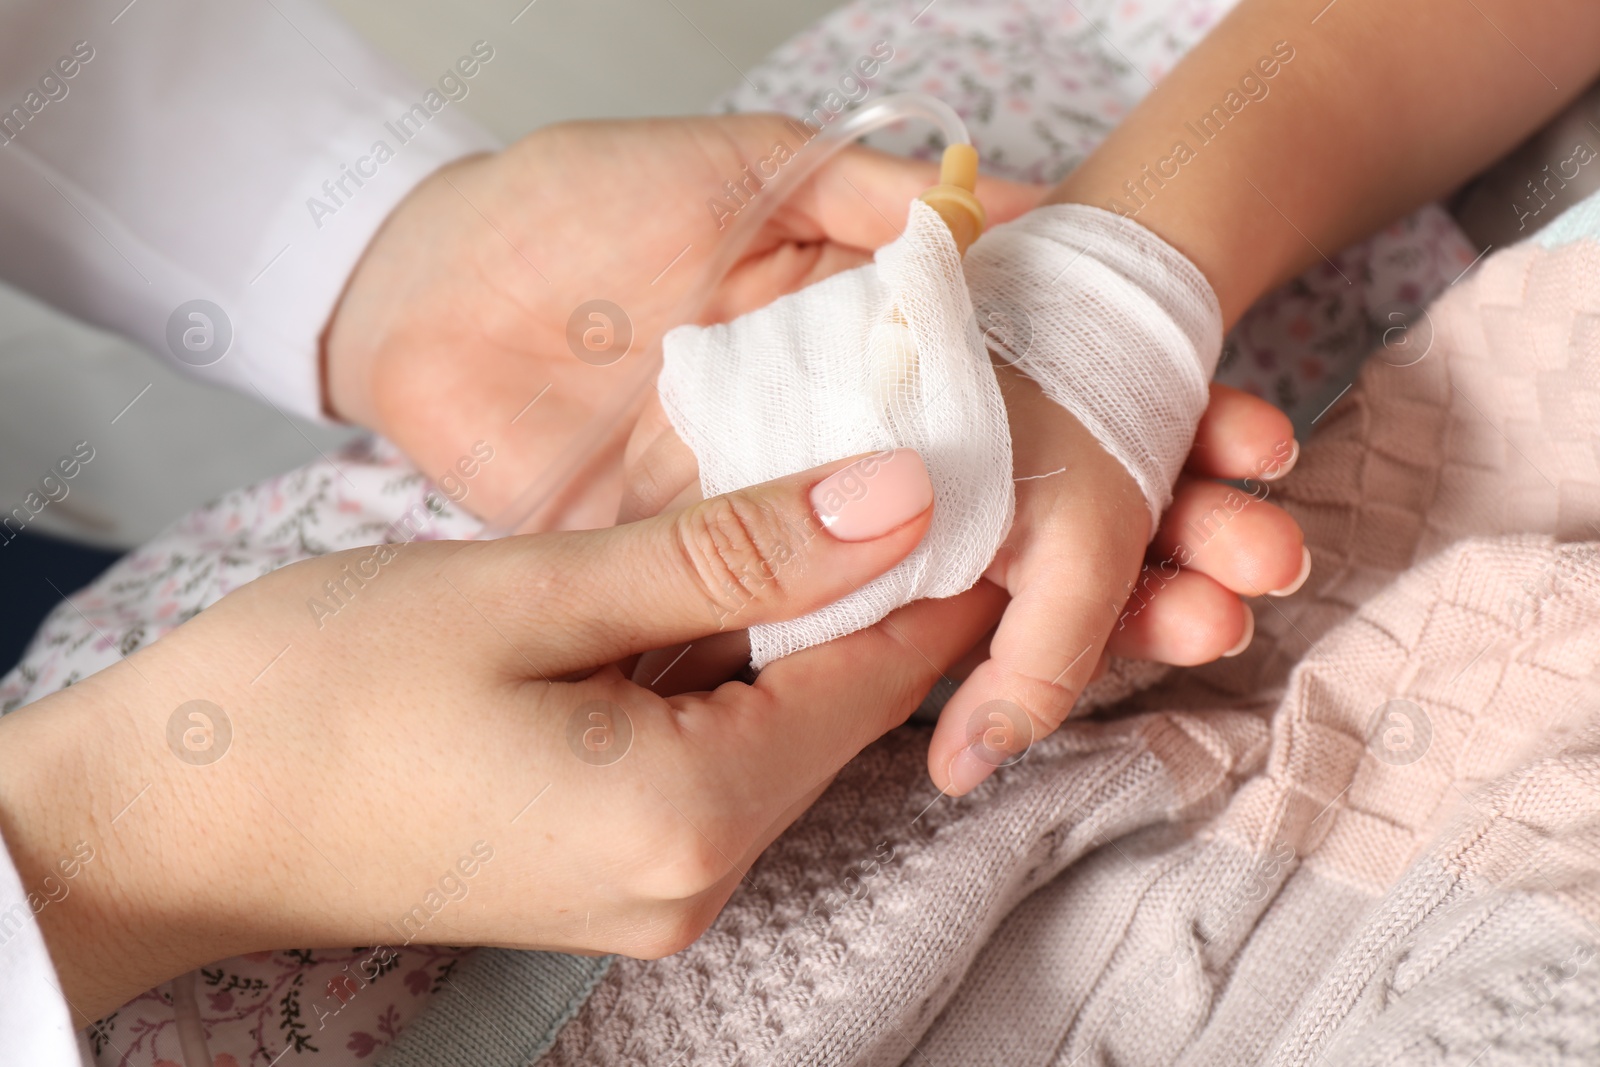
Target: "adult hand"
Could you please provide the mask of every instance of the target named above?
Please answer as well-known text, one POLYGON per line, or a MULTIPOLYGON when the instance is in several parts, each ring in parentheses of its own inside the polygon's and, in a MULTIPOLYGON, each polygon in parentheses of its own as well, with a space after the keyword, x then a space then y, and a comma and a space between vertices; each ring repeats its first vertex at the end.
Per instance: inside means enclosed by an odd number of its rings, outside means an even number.
MULTIPOLYGON (((1269 403, 1225 386, 1212 385, 1209 407, 1198 428, 1186 469, 1154 540, 1147 545, 1149 510, 1132 479, 1067 412, 1044 398, 1032 381, 1004 366, 999 372, 1012 426, 1018 518, 985 579, 1015 596, 993 641, 978 649, 952 677, 968 680, 946 709, 930 749, 930 772, 940 787, 967 792, 983 769, 963 760, 964 779, 951 783, 952 762, 966 747, 973 708, 994 699, 1008 700, 1028 713, 1030 721, 1015 732, 1024 741, 1044 736, 1064 720, 1078 694, 1110 655, 1186 666, 1207 662, 1247 645, 1254 618, 1241 598, 1294 585, 1304 562, 1302 535, 1291 517, 1265 499, 1269 480, 1286 474, 1299 454, 1288 419, 1269 403), (1248 493, 1219 483, 1217 479, 1247 480, 1248 493)), ((621 517, 625 521, 698 498, 697 463, 656 403, 642 413, 628 451, 629 481, 621 517)), ((680 659, 681 648, 666 648, 643 658, 635 677, 666 690, 711 684, 737 670, 749 647, 732 632, 702 643, 680 659)), ((986 752, 983 768, 1002 761, 986 752)))
POLYGON ((1017 484, 1017 518, 985 577, 1012 596, 980 660, 942 710, 928 754, 933 781, 952 794, 966 794, 1022 748, 1059 727, 1109 654, 1189 666, 1242 652, 1254 634, 1254 614, 1242 598, 1293 593, 1310 572, 1302 531, 1289 514, 1266 500, 1268 482, 1286 473, 1298 455, 1288 418, 1268 403, 1216 384, 1189 460, 1154 539, 1149 538, 1150 510, 1134 479, 1072 415, 1045 396, 1034 382, 1012 367, 999 368, 1011 426, 1017 484), (1218 483, 1215 478, 1245 479, 1249 492, 1218 483), (998 733, 988 729, 997 714, 1009 725, 998 733), (1009 733, 998 749, 992 741, 1009 733))
POLYGON ((905 718, 935 677, 995 620, 1001 597, 980 588, 950 604, 914 604, 878 626, 771 666, 756 683, 664 698, 627 681, 616 660, 735 625, 799 616, 890 568, 915 547, 930 523, 933 491, 915 452, 876 458, 864 482, 842 462, 628 526, 477 542, 412 543, 308 559, 253 582, 129 659, 0 720, 0 826, 25 886, 33 890, 83 841, 93 850, 65 898, 46 904, 37 917, 80 1025, 163 980, 218 958, 289 945, 486 944, 654 957, 679 950, 709 925, 754 859, 858 751, 905 718), (346 586, 346 607, 319 623, 304 605, 330 582, 346 586))
MULTIPOLYGON (((935 181, 937 166, 852 147, 825 165, 766 222, 738 265, 695 307, 688 308, 732 217, 761 193, 759 175, 779 173, 789 154, 803 151, 797 125, 774 114, 572 123, 540 129, 501 153, 459 161, 421 183, 387 220, 354 272, 325 336, 329 409, 396 442, 427 475, 440 478, 481 439, 496 447, 497 462, 475 479, 466 506, 489 519, 508 506, 637 372, 641 356, 680 321, 724 321, 830 274, 858 265, 897 234, 888 219, 903 218, 905 203, 935 181)), ((596 527, 614 520, 621 491, 620 455, 602 456, 544 526, 596 527)), ((985 179, 979 190, 996 222, 1035 206, 1044 190, 985 179)))

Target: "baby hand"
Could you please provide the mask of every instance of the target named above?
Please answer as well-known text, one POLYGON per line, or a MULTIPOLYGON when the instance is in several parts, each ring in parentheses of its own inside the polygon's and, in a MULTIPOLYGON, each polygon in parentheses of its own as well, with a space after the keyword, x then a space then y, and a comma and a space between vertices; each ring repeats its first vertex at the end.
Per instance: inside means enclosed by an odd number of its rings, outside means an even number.
MULTIPOLYGON (((1031 380, 1003 368, 1018 482, 1016 522, 984 583, 1002 586, 1015 597, 989 647, 975 650, 980 667, 948 704, 930 751, 930 771, 940 787, 964 793, 982 777, 951 783, 952 764, 968 739, 965 729, 972 710, 993 699, 1010 700, 1025 716, 1017 748, 1057 727, 1107 655, 1188 666, 1209 661, 1232 651, 1254 628, 1240 597, 1296 584, 1305 557, 1300 529, 1280 508, 1261 502, 1266 481, 1286 473, 1298 453, 1287 418, 1267 401, 1215 384, 1175 497, 1146 553, 1149 512, 1131 478, 1068 413, 1043 397, 1031 380), (1248 494, 1212 480, 1253 478, 1248 494)), ((660 405, 652 402, 641 417, 629 446, 622 522, 681 506, 699 497, 695 456, 678 438, 660 405)), ((741 668, 749 653, 740 631, 705 638, 686 653, 681 645, 646 655, 635 668, 634 679, 666 693, 714 688, 741 668)), ((929 610, 968 610, 960 599, 927 604, 929 610)), ((1008 760, 995 753, 988 767, 1008 760)))
MULTIPOLYGON (((981 311, 1021 309, 1032 324, 1028 330, 992 330, 985 336, 1006 401, 1017 491, 1015 522, 985 576, 1013 597, 983 659, 946 705, 928 757, 936 784, 961 794, 1064 720, 1100 663, 1131 594, 1136 608, 1118 630, 1127 653, 1188 665, 1242 650, 1254 627, 1237 594, 1292 590, 1303 578, 1307 561, 1298 529, 1286 513, 1219 486, 1187 482, 1171 493, 1208 402, 1208 382, 1221 341, 1221 315, 1207 279, 1178 251, 1127 218, 1079 205, 1056 205, 989 231, 966 256, 966 277, 981 311), (1154 517, 1169 517, 1147 578, 1137 583, 1154 517), (1157 611, 1153 593, 1171 584, 1157 611), (1263 544, 1249 544, 1254 526, 1263 544)), ((624 518, 665 506, 695 477, 695 464, 657 409, 639 425, 627 454, 633 488, 624 518)), ((1224 449, 1199 473, 1241 478, 1282 471, 1295 448, 1287 418, 1261 402, 1218 391, 1234 404, 1237 425, 1213 421, 1220 445, 1254 437, 1244 458, 1224 449)), ((727 635, 680 668, 675 658, 640 663, 650 685, 709 687, 743 655, 738 639, 727 635)))
MULTIPOLYGON (((1136 653, 1184 665, 1241 652, 1253 635, 1253 616, 1236 595, 1294 591, 1310 568, 1297 525, 1283 511, 1216 484, 1185 482, 1180 476, 1214 389, 1207 393, 1222 341, 1224 316, 1208 278, 1179 250, 1131 218, 1081 204, 1059 202, 986 232, 966 256, 965 275, 983 319, 995 326, 985 334, 1008 405, 1017 491, 1015 524, 986 576, 1013 596, 987 654, 945 707, 928 755, 934 780, 953 794, 965 793, 1065 719, 1097 668, 1116 620, 1136 653), (1189 601, 1195 612, 1181 625, 1165 626, 1147 610, 1145 593, 1171 581, 1164 605, 1189 601), (1155 519, 1162 521, 1161 537, 1148 539, 1155 519)), ((1214 464, 1216 475, 1252 479, 1279 473, 1294 457, 1290 423, 1261 404, 1239 408, 1259 443, 1252 457, 1214 464)), ((1245 436, 1223 426, 1224 441, 1245 436)))
POLYGON ((1239 597, 1292 592, 1304 579, 1308 562, 1300 528, 1286 512, 1264 501, 1266 481, 1284 475, 1298 454, 1288 419, 1271 404, 1215 384, 1186 466, 1154 540, 1149 542, 1150 510, 1133 478, 1072 415, 1043 395, 1037 384, 1011 367, 998 369, 1010 416, 1017 491, 1016 521, 985 577, 1012 596, 985 655, 946 704, 929 749, 929 771, 937 785, 955 795, 965 794, 1067 718, 1080 694, 1110 655, 1186 666, 1241 652, 1254 634, 1253 615, 1239 597), (1215 478, 1249 479, 1250 493, 1221 484, 1215 478))

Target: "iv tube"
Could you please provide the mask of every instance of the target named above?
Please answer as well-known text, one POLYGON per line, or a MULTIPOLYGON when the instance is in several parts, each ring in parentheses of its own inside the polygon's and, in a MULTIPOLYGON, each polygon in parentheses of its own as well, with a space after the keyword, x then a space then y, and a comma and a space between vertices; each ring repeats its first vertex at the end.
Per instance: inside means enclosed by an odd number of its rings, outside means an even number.
MULTIPOLYGON (((838 152, 868 134, 907 119, 924 119, 939 128, 947 146, 971 144, 963 121, 948 104, 924 94, 910 92, 890 95, 848 114, 801 149, 734 218, 725 237, 707 265, 699 284, 685 297, 672 323, 693 322, 715 287, 744 254, 754 236, 785 200, 838 152)), ((597 455, 619 450, 633 424, 629 416, 637 410, 656 383, 663 361, 659 342, 638 361, 633 374, 515 501, 483 526, 477 537, 485 540, 515 533, 559 498, 597 455)))

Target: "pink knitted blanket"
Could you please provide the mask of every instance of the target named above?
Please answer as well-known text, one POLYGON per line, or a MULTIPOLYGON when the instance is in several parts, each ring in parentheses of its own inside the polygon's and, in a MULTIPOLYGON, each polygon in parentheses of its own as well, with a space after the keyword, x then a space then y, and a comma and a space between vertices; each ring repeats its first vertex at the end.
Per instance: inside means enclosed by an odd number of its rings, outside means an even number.
MULTIPOLYGON (((1594 1063, 1600 1054, 1600 688, 1600 197, 1569 211, 1542 239, 1493 254, 1431 306, 1402 351, 1379 349, 1354 388, 1324 415, 1278 498, 1303 524, 1315 559, 1311 580, 1295 597, 1257 602, 1258 637, 1243 657, 1171 676, 1105 715, 1064 728, 965 800, 938 800, 924 775, 922 730, 898 730, 852 764, 813 809, 760 860, 709 934, 670 960, 616 962, 556 1038, 542 1064, 1437 1064, 1594 1063)), ((475 523, 432 494, 387 447, 369 446, 235 494, 191 516, 55 612, 0 696, 11 708, 105 665, 247 580, 301 556, 374 541, 403 512, 421 523, 422 536, 467 536, 475 523)), ((276 1051, 286 1040, 270 1026, 290 995, 259 974, 208 996, 208 1025, 249 1027, 250 1044, 276 1051)), ((454 965, 455 953, 424 951, 381 1027, 316 1037, 332 1063, 383 1044, 454 965)), ((171 1010, 156 990, 124 1011, 102 1047, 102 1062, 153 1062, 171 1010)), ((279 969, 284 989, 316 991, 317 966, 337 974, 337 956, 219 964, 218 975, 279 969)), ((1341 258, 1369 290, 1378 275, 1341 258)))
MULTIPOLYGON (((813 809, 760 860, 709 934, 666 961, 617 961, 557 1036, 543 1064, 1308 1064, 1597 1062, 1600 1048, 1600 694, 1594 683, 1600 638, 1600 197, 1569 212, 1539 241, 1492 254, 1433 305, 1402 352, 1379 349, 1354 388, 1325 414, 1278 497, 1304 524, 1315 562, 1310 583, 1291 599, 1258 601, 1258 637, 1244 657, 1171 676, 1101 717, 1067 726, 967 799, 939 801, 925 778, 922 731, 898 730, 852 764, 813 809)), ((11 708, 108 664, 254 576, 305 555, 374 541, 403 512, 428 536, 466 536, 475 524, 426 488, 388 448, 372 445, 235 494, 189 517, 54 613, 0 697, 11 708)), ((286 957, 219 964, 218 977, 278 969, 206 994, 214 1042, 234 1024, 259 1048, 283 1048, 280 998, 315 995, 320 967, 336 975, 339 958, 286 957)), ((393 1035, 455 963, 454 954, 431 949, 407 964, 406 990, 378 1024, 316 1038, 330 1063, 365 1056, 393 1035)), ((172 1010, 156 990, 121 1013, 102 1046, 102 1062, 153 1062, 172 1010)))
POLYGON ((1600 546, 1600 225, 1554 249, 1528 243, 1494 255, 1431 307, 1403 361, 1380 350, 1351 392, 1326 415, 1279 499, 1304 524, 1315 561, 1309 585, 1287 601, 1258 600, 1259 635, 1244 657, 1173 675, 1105 718, 1070 725, 970 797, 930 803, 920 732, 902 731, 870 750, 760 862, 709 935, 681 955, 654 963, 619 961, 560 1036, 543 1064, 903 1063, 920 1065, 1574 1063, 1600 1061, 1600 689, 1600 546))
MULTIPOLYGON (((1557 222, 1554 237, 1491 254, 1433 304, 1403 351, 1379 349, 1356 386, 1321 416, 1294 475, 1273 490, 1304 525, 1315 559, 1311 580, 1294 598, 1258 601, 1256 642, 1239 660, 1177 673, 1098 717, 1068 726, 965 800, 937 800, 923 768, 926 734, 908 727, 869 749, 758 863, 713 929, 688 951, 661 962, 617 961, 558 1033, 543 1065, 829 1064, 1006 1065, 1600 1063, 1600 690, 1600 205, 1593 200, 1557 222)), ((949 0, 905 13, 888 0, 857 0, 765 64, 743 105, 782 105, 881 36, 898 50, 877 92, 923 87, 959 105, 1009 175, 1057 178, 1227 4, 1194 0, 1105 6, 1121 48, 1110 54, 1105 28, 1050 0, 949 0)), ((250 579, 300 557, 379 541, 399 516, 422 537, 470 537, 478 524, 428 487, 390 447, 375 442, 231 495, 183 520, 52 614, 21 666, 0 683, 0 709, 9 710, 109 664, 250 579)), ((1428 209, 1263 301, 1231 336, 1229 370, 1286 403, 1323 400, 1304 391, 1394 303, 1423 303, 1473 258, 1440 210, 1428 209)), ((413 946, 376 995, 313 1034, 311 999, 334 995, 349 954, 285 952, 220 963, 203 977, 202 1017, 215 1050, 249 1063, 370 1062, 436 990, 452 986, 483 958, 413 946)), ((169 1003, 158 989, 127 1006, 96 1041, 100 1063, 152 1064, 177 1053, 169 1003)), ((391 1063, 503 1062, 484 1051, 512 1026, 502 1017, 449 1037, 464 1052, 442 1054, 425 1016, 392 1049, 391 1063)))

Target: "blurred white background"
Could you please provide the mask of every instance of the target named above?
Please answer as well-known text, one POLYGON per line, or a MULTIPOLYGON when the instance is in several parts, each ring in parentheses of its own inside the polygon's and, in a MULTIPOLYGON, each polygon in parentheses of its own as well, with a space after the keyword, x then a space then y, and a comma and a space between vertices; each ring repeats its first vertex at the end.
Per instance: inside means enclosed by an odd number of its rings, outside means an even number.
MULTIPOLYGON (((42 512, 33 526, 40 531, 114 549, 138 544, 190 509, 227 490, 297 466, 347 438, 349 430, 291 422, 256 400, 192 383, 128 342, 70 322, 27 297, 0 285, 0 500, 20 499, 72 445, 74 427, 103 421, 138 396, 139 400, 118 423, 117 451, 102 450, 77 479, 70 497, 42 512)), ((704 112, 710 100, 775 47, 836 5, 835 0, 525 0, 334 0, 331 5, 378 47, 423 81, 433 81, 473 40, 489 40, 497 58, 461 106, 506 141, 542 125, 565 119, 704 112)))

